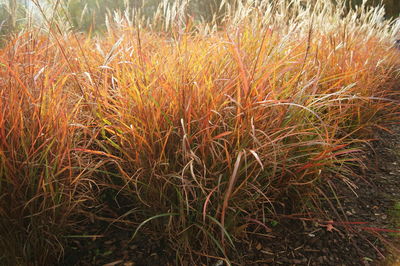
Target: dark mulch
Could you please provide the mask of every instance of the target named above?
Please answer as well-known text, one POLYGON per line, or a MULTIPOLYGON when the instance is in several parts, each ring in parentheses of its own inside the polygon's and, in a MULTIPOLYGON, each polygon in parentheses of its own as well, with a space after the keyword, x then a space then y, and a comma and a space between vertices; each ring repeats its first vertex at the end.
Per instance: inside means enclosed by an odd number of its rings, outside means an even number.
MULTIPOLYGON (((400 126, 395 126, 393 130, 395 134, 390 134, 383 131, 375 134, 379 140, 372 143, 369 155, 365 157, 366 170, 360 174, 360 179, 354 192, 344 183, 340 181, 332 181, 332 185, 340 197, 340 204, 333 198, 333 194, 327 186, 325 190, 330 202, 323 203, 326 218, 324 223, 305 219, 283 217, 272 231, 262 236, 253 236, 245 243, 238 244, 236 257, 241 265, 400 265, 400 254, 396 253, 400 248, 399 234, 395 234, 378 230, 382 229, 394 229, 396 223, 390 213, 396 202, 400 202, 400 126), (331 203, 343 219, 338 221, 338 214, 331 207, 331 203), (329 220, 335 221, 329 224, 329 220)), ((176 261, 173 251, 167 248, 167 240, 160 238, 143 237, 129 243, 132 232, 111 227, 106 232, 107 222, 98 222, 94 224, 88 224, 85 234, 100 235, 99 237, 71 239, 65 254, 65 258, 61 265, 175 265, 176 261)), ((206 264, 216 266, 223 265, 222 261, 215 260, 206 264)))

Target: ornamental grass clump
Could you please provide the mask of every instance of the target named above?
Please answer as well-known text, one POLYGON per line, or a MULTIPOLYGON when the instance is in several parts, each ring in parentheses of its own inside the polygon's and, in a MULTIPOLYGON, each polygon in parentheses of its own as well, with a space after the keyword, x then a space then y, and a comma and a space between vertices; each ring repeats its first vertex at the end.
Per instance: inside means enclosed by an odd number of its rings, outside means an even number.
POLYGON ((119 190, 119 196, 132 198, 135 208, 127 212, 141 222, 134 233, 133 238, 146 227, 158 232, 165 231, 180 258, 185 254, 229 258, 228 252, 236 240, 244 239, 247 234, 269 231, 268 222, 279 213, 303 213, 306 205, 321 193, 321 185, 328 183, 333 179, 341 179, 353 188, 359 180, 345 178, 343 174, 351 172, 351 167, 359 163, 360 144, 368 141, 371 130, 397 117, 398 103, 390 99, 396 93, 390 85, 397 70, 398 52, 392 48, 391 42, 399 25, 398 21, 384 21, 382 8, 368 9, 364 7, 345 13, 343 5, 335 6, 319 1, 313 6, 298 1, 269 3, 265 1, 245 1, 228 7, 222 25, 199 25, 184 14, 185 8, 165 5, 155 21, 164 21, 163 32, 154 32, 139 20, 129 20, 129 16, 116 16, 114 22, 108 21, 106 37, 94 42, 89 56, 93 72, 84 79, 85 88, 96 93, 94 97, 97 106, 97 126, 96 141, 103 152, 119 158, 111 163, 125 183, 119 190))
POLYGON ((80 97, 75 97, 74 92, 69 85, 71 77, 67 70, 66 64, 59 51, 48 38, 33 30, 16 37, 0 50, 0 223, 0 265, 50 265, 62 255, 65 234, 71 231, 76 222, 72 217, 77 216, 81 207, 89 197, 87 186, 90 182, 85 179, 90 164, 80 165, 86 156, 79 156, 79 151, 74 151, 74 147, 78 147, 82 139, 78 138, 78 127, 73 125, 80 110, 80 97))
POLYGON ((342 180, 354 190, 359 180, 348 175, 355 165, 360 165, 361 144, 370 141, 372 130, 398 118, 398 102, 392 99, 397 95, 392 82, 398 78, 399 53, 392 45, 400 26, 400 21, 383 20, 383 8, 368 9, 363 6, 347 12, 342 2, 335 6, 319 0, 312 4, 301 1, 255 1, 249 0, 230 5, 223 1, 225 15, 209 24, 193 19, 187 12, 186 3, 171 4, 165 1, 155 13, 153 20, 143 19, 135 12, 116 13, 106 19, 107 31, 104 36, 94 37, 70 32, 61 34, 59 27, 49 25, 49 37, 34 31, 19 36, 1 50, 1 132, 0 205, 3 242, 20 237, 26 245, 20 250, 16 239, 7 256, 21 257, 34 254, 40 240, 49 253, 61 248, 58 237, 64 233, 73 216, 81 212, 86 189, 115 190, 112 198, 125 203, 123 215, 105 220, 130 225, 133 239, 140 234, 164 234, 181 263, 198 263, 201 257, 233 260, 235 244, 254 234, 263 234, 270 231, 269 223, 279 218, 281 214, 317 214, 319 198, 323 193, 323 187, 334 179, 342 180), (19 234, 7 235, 11 224, 19 234), (39 41, 33 41, 32 34, 37 34, 39 41))

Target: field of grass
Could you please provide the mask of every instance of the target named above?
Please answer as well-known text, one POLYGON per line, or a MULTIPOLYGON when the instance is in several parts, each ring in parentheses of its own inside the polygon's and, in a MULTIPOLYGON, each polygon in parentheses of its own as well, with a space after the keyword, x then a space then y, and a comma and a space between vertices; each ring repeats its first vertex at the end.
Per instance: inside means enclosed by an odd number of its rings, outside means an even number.
POLYGON ((359 155, 364 144, 371 140, 371 131, 399 119, 399 104, 393 99, 399 94, 392 86, 399 79, 400 51, 393 47, 394 39, 399 38, 400 20, 383 20, 383 8, 366 9, 362 7, 349 12, 323 1, 308 5, 303 1, 277 1, 273 2, 248 0, 226 8, 226 14, 216 23, 202 23, 186 12, 185 3, 162 5, 152 20, 145 21, 133 13, 117 13, 107 20, 107 32, 98 36, 66 30, 60 21, 47 16, 42 27, 31 26, 12 36, 0 50, 0 264, 11 265, 50 265, 63 255, 65 239, 84 217, 94 217, 89 211, 107 201, 124 201, 133 207, 120 217, 112 217, 113 223, 129 223, 134 231, 132 238, 140 234, 166 234, 180 262, 195 262, 202 257, 218 257, 228 262, 235 243, 255 232, 266 232, 278 213, 299 214, 312 210, 317 219, 322 185, 339 178, 352 187, 359 180, 348 179, 355 166, 362 165, 359 155))

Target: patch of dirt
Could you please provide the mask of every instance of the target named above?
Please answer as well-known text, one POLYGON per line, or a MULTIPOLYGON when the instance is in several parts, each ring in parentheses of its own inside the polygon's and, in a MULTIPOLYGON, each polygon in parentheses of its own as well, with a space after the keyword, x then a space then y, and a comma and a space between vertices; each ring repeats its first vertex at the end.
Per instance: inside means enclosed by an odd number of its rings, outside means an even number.
POLYGON ((103 205, 101 210, 96 211, 101 213, 101 217, 94 217, 87 219, 77 228, 75 233, 78 237, 74 238, 70 238, 65 252, 64 258, 58 265, 61 266, 108 265, 106 266, 121 265, 125 266, 168 265, 174 261, 173 250, 169 249, 167 244, 167 240, 161 237, 149 236, 145 234, 140 234, 131 241, 135 227, 129 228, 126 224, 121 228, 119 223, 112 224, 113 220, 104 217, 118 217, 127 211, 119 209, 115 206, 103 205), (80 235, 84 235, 84 237, 79 237, 80 235), (116 213, 117 209, 119 213, 116 213))
MULTIPOLYGON (((345 184, 339 180, 331 182, 340 197, 339 201, 336 201, 332 190, 326 187, 325 191, 330 201, 323 204, 327 219, 323 221, 283 217, 270 233, 260 236, 255 235, 245 244, 238 244, 236 257, 241 265, 369 265, 400 265, 400 234, 391 232, 399 222, 394 221, 390 211, 400 202, 400 126, 393 126, 394 135, 384 131, 376 132, 376 138, 380 140, 373 142, 370 148, 371 152, 365 158, 366 170, 360 174, 360 179, 354 192, 345 184), (331 207, 331 203, 340 213, 336 213, 331 207), (345 218, 341 220, 336 217, 340 216, 345 218), (392 254, 389 261, 388 254, 392 254)), ((95 225, 88 225, 84 234, 98 235, 102 237, 71 239, 63 262, 59 265, 122 265, 126 266, 149 265, 175 265, 174 251, 166 249, 167 240, 163 239, 141 238, 129 243, 132 232, 121 230, 115 227, 105 231, 106 223, 99 223, 95 225)), ((214 260, 210 265, 223 265, 222 261, 214 260)))

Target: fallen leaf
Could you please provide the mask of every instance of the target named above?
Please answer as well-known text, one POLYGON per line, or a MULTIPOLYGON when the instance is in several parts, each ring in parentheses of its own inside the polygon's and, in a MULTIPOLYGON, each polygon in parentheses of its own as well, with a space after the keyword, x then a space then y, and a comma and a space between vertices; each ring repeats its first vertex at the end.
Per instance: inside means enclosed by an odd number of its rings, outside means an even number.
POLYGON ((118 264, 124 261, 122 260, 118 260, 107 264, 102 265, 104 266, 113 266, 118 264))
POLYGON ((334 228, 332 224, 328 224, 326 227, 326 230, 330 232, 332 232, 332 231, 334 228))

